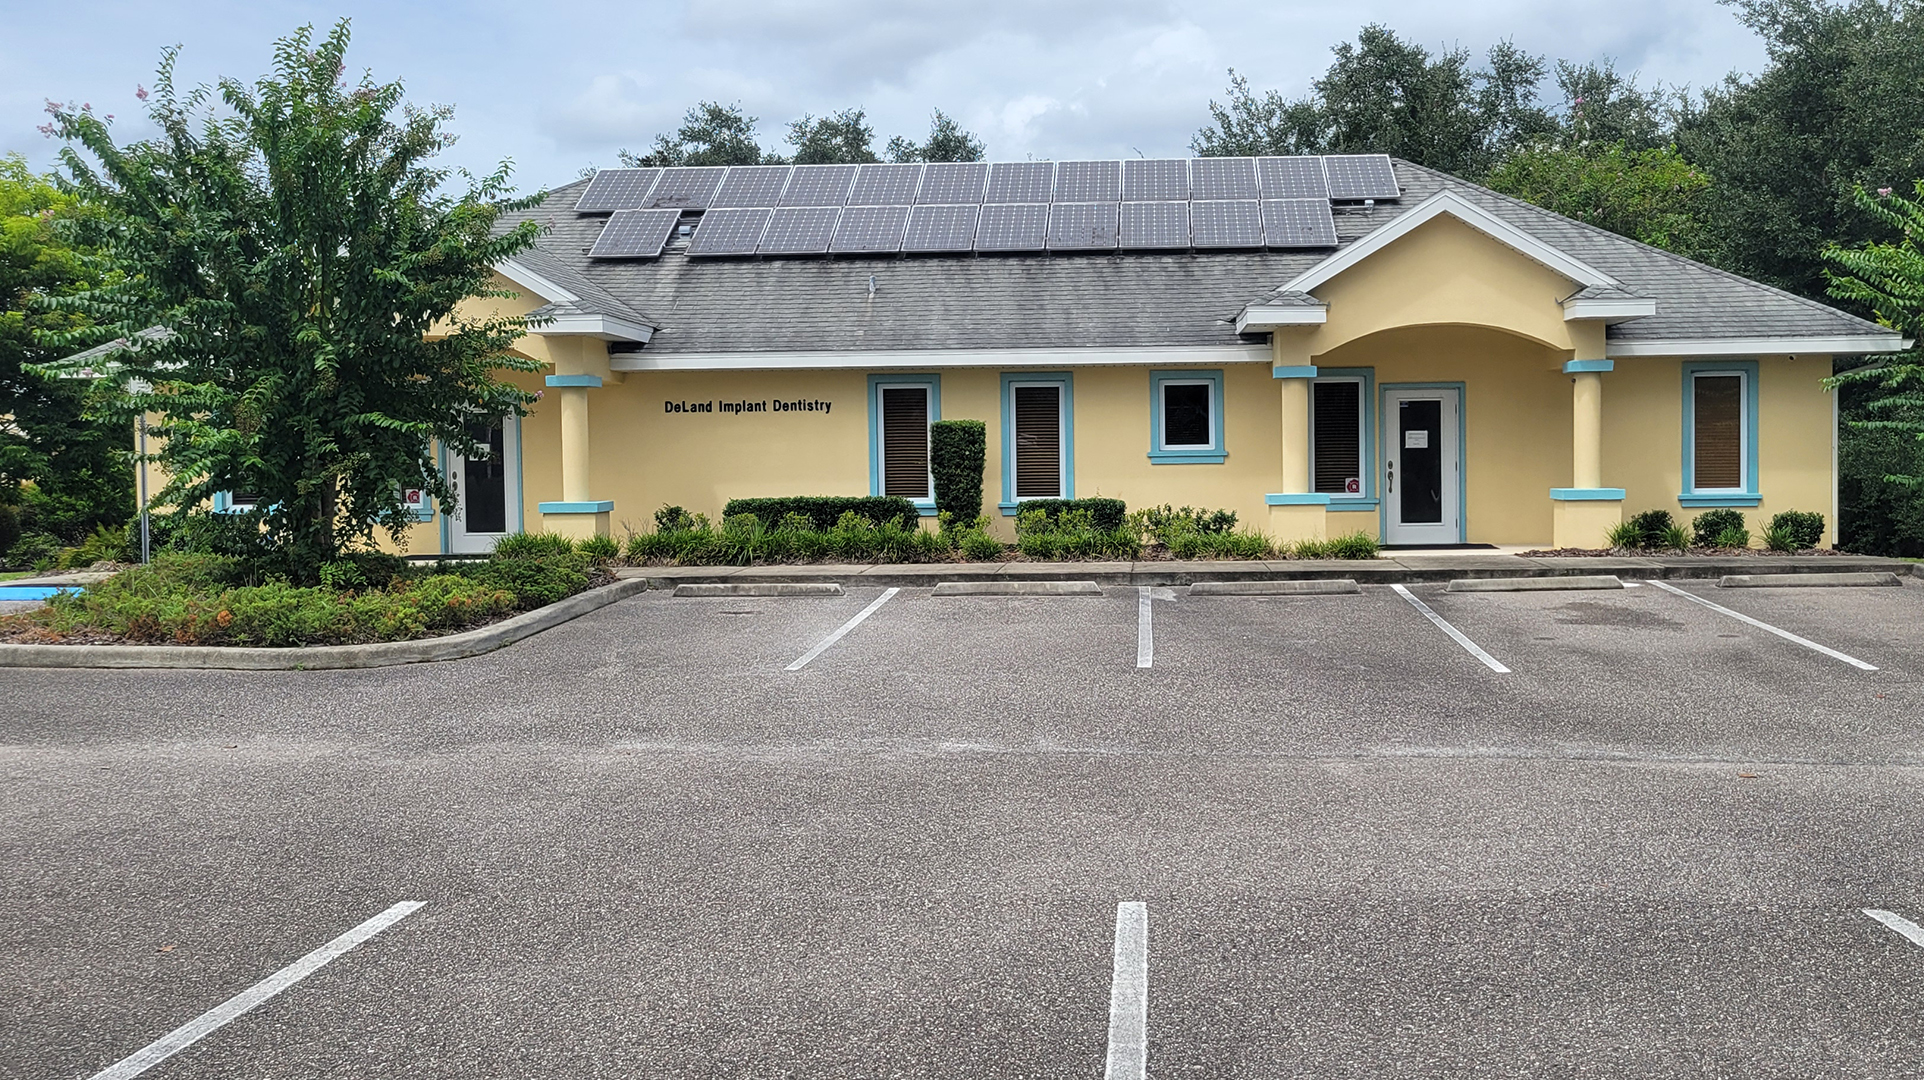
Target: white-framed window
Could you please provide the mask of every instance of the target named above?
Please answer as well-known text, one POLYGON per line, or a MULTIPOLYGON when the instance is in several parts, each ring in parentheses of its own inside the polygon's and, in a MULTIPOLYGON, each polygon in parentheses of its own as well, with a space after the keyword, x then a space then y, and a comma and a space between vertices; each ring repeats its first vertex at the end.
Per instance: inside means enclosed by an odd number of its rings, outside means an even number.
POLYGON ((927 513, 933 513, 933 482, 931 470, 930 425, 940 418, 940 385, 938 375, 871 375, 869 381, 871 452, 871 494, 906 497, 927 513))
POLYGON ((1151 461, 1164 464, 1219 463, 1225 460, 1222 371, 1218 370, 1151 371, 1152 404, 1151 461))
POLYGON ((1014 419, 1015 457, 1015 500, 1063 497, 1063 414, 1061 385, 1053 383, 1015 383, 1010 386, 1014 419))
POLYGON ((1692 430, 1690 490, 1695 493, 1740 492, 1747 490, 1745 462, 1754 436, 1747 422, 1745 405, 1749 375, 1743 370, 1698 370, 1691 375, 1691 410, 1692 430))
POLYGON ((1311 429, 1310 433, 1311 491, 1330 495, 1332 502, 1342 499, 1365 499, 1371 497, 1368 379, 1362 375, 1319 376, 1311 382, 1311 429))

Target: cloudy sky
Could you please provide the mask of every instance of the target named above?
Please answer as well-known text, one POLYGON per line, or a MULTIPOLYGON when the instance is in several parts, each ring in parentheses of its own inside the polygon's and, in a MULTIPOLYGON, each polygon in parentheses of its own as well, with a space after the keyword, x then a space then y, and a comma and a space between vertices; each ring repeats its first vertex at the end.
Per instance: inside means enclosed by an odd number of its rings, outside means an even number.
POLYGON ((1650 81, 1703 86, 1734 70, 1754 71, 1764 58, 1756 38, 1713 0, 1370 0, 1342 4, 1288 0, 687 0, 430 3, 195 0, 8 2, 8 37, 0 57, 0 152, 24 152, 37 167, 51 164, 54 146, 37 131, 45 98, 92 103, 128 139, 146 132, 134 88, 150 79, 162 47, 182 44, 182 83, 265 72, 272 40, 298 25, 352 17, 356 42, 349 63, 406 82, 414 99, 456 106, 454 163, 480 170, 511 157, 524 191, 569 181, 585 166, 614 164, 618 147, 642 148, 700 98, 739 102, 761 119, 765 146, 778 144, 787 119, 857 105, 867 108, 881 145, 892 134, 923 135, 931 107, 941 107, 985 139, 992 159, 1182 155, 1233 66, 1256 86, 1298 95, 1327 66, 1330 47, 1375 20, 1433 49, 1460 44, 1478 53, 1505 36, 1533 52, 1582 61, 1607 56, 1650 81))

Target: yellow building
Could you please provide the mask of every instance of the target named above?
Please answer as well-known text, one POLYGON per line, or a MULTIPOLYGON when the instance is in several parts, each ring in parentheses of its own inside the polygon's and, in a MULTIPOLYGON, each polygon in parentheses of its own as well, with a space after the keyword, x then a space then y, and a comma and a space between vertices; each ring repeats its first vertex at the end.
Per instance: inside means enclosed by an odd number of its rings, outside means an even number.
POLYGON ((1781 509, 1820 510, 1835 529, 1835 401, 1822 385, 1835 357, 1902 349, 1890 330, 1399 160, 1359 157, 608 170, 553 192, 526 214, 545 225, 539 246, 499 269, 519 311, 541 316, 523 351, 548 365, 537 406, 444 456, 460 492, 457 507, 424 507, 412 552, 479 551, 515 529, 576 534, 645 529, 665 503, 714 516, 731 497, 815 494, 903 494, 933 512, 926 425, 934 419, 981 419, 989 431, 984 503, 1005 536, 1020 500, 1061 495, 1228 509, 1282 540, 1364 531, 1391 545, 1520 544, 1595 548, 1626 513, 1664 508, 1685 521, 1707 507, 1741 507, 1754 527, 1781 509))

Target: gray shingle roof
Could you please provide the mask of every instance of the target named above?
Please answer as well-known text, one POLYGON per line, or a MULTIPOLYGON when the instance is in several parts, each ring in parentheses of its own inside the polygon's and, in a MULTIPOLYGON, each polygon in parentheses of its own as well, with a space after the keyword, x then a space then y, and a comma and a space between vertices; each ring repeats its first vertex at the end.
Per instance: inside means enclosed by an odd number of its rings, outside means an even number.
MULTIPOLYGON (((1236 345, 1253 340, 1236 334, 1235 316, 1247 304, 1301 304, 1304 298, 1278 294, 1281 286, 1330 256, 1326 251, 960 256, 702 261, 671 252, 656 260, 589 260, 586 255, 606 219, 573 213, 586 180, 552 190, 540 204, 507 219, 535 218, 546 225, 537 247, 517 260, 580 297, 579 309, 619 316, 658 327, 646 351, 659 354, 1236 345)), ((1611 341, 1887 336, 1891 331, 1848 314, 1577 222, 1467 182, 1399 160, 1394 164, 1405 194, 1400 201, 1337 209, 1338 243, 1345 246, 1442 190, 1451 190, 1527 233, 1618 279, 1625 294, 1656 300, 1657 314, 1609 327, 1611 341)))

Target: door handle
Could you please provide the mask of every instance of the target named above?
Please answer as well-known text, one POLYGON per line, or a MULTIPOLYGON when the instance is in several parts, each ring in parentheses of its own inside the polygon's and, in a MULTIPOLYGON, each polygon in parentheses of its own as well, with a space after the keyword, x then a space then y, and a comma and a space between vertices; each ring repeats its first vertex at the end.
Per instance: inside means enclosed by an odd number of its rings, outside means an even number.
POLYGON ((1386 488, 1386 494, 1393 494, 1394 488, 1395 464, 1393 460, 1387 461, 1386 488))

